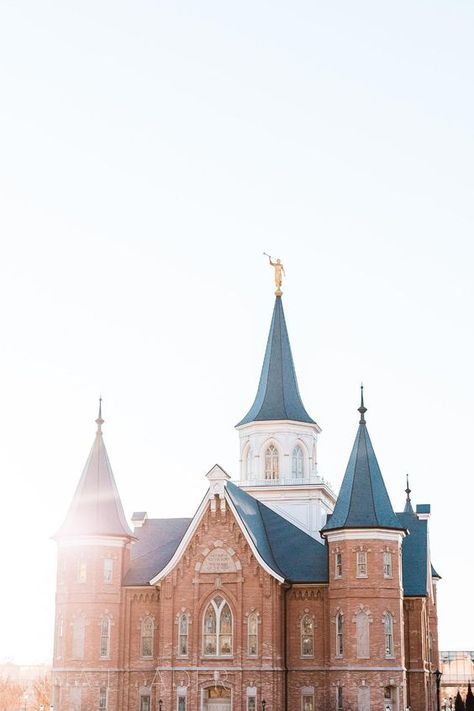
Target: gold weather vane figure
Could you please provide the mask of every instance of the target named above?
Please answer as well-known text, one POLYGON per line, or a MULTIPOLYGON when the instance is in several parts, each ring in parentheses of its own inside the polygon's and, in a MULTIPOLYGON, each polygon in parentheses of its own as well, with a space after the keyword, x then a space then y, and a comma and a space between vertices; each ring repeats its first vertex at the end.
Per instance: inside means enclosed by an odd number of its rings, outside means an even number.
POLYGON ((263 254, 269 258, 270 265, 274 267, 275 284, 276 286, 275 295, 280 298, 283 293, 281 289, 283 276, 287 276, 286 275, 284 267, 279 258, 274 262, 269 254, 264 252, 263 254))

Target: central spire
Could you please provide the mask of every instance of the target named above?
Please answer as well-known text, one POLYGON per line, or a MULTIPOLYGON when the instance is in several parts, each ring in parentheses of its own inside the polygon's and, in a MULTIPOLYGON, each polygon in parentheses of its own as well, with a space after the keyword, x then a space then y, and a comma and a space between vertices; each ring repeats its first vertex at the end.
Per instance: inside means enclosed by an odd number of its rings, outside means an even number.
POLYGON ((297 381, 284 314, 281 296, 276 296, 268 340, 258 388, 254 403, 244 418, 238 423, 237 427, 254 421, 262 421, 289 420, 314 424, 314 420, 308 414, 302 402, 297 381))

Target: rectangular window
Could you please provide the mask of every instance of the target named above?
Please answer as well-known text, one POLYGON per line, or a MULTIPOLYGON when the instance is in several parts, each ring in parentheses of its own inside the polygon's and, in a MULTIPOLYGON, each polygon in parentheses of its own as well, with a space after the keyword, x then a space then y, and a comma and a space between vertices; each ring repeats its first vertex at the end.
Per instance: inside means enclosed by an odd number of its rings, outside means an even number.
POLYGON ((81 687, 70 687, 69 692, 69 711, 81 711, 81 687))
POLYGON ((385 550, 384 555, 384 577, 387 578, 391 578, 392 576, 392 557, 391 552, 385 550))
POLYGON ((80 583, 85 583, 87 579, 87 566, 85 561, 83 560, 79 560, 77 566, 77 582, 80 583))
POLYGON ((140 711, 151 711, 151 707, 150 696, 148 695, 143 695, 141 696, 140 697, 140 711))
POLYGON ((106 711, 107 709, 107 688, 105 687, 100 687, 99 692, 99 711, 106 711))
POLYGON ((302 698, 302 711, 314 711, 314 697, 311 693, 311 695, 305 694, 302 698))
POLYGON ((336 711, 343 711, 343 688, 339 686, 336 689, 336 711))
POLYGON ((100 658, 109 658, 110 652, 110 618, 104 618, 101 623, 100 651, 100 658))
POLYGON ((357 577, 361 578, 363 577, 367 577, 368 574, 367 569, 367 553, 364 551, 357 551, 357 577))
POLYGON ((109 558, 104 559, 103 575, 104 583, 108 584, 112 583, 113 577, 113 559, 109 558))
POLYGON ((342 553, 336 553, 335 556, 335 577, 338 578, 342 577, 342 553))
POLYGON ((247 699, 247 711, 256 711, 256 697, 254 696, 248 696, 247 699))
POLYGON ((185 696, 181 694, 178 696, 177 711, 186 711, 186 696, 185 696))

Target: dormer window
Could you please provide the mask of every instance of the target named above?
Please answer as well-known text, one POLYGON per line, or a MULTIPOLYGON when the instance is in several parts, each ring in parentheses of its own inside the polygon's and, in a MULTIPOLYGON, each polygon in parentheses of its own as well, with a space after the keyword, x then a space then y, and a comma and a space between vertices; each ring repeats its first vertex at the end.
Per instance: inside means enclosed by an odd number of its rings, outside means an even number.
POLYGON ((266 450, 265 455, 265 480, 279 480, 279 458, 278 451, 275 445, 271 444, 266 450))
POLYGON ((304 461, 303 452, 300 446, 296 446, 293 450, 292 455, 292 479, 302 479, 304 475, 304 461))

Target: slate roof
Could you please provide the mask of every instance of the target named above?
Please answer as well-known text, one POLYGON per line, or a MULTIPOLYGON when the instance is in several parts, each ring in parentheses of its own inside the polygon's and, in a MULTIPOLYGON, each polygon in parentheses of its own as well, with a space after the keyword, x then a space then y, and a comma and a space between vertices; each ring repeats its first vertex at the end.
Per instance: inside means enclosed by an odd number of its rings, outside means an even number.
POLYGON ((429 557, 428 524, 427 520, 421 520, 413 513, 408 512, 396 513, 400 523, 400 527, 407 529, 408 535, 403 539, 402 546, 402 565, 403 587, 405 596, 426 596, 429 590, 430 584, 428 573, 429 557))
POLYGON ((237 427, 255 421, 290 420, 315 424, 303 405, 299 391, 283 309, 281 297, 276 297, 270 329, 258 388, 254 403, 243 419, 238 423, 237 427))
POLYGON ((278 573, 286 580, 292 582, 328 582, 328 560, 326 547, 262 503, 231 482, 227 482, 226 488, 232 502, 239 516, 246 528, 259 553, 268 566, 278 573))
POLYGON ((171 518, 169 519, 147 519, 141 527, 134 532, 138 540, 132 545, 130 566, 122 583, 127 586, 140 585, 147 585, 152 578, 166 566, 173 556, 192 520, 191 518, 171 518))
POLYGON ((326 531, 345 528, 382 528, 399 530, 403 528, 392 507, 378 463, 367 429, 363 413, 333 514, 328 519, 322 531, 326 531))
POLYGON ((103 439, 101 426, 103 422, 99 413, 97 433, 88 458, 65 519, 55 537, 86 535, 104 535, 132 537, 132 533, 127 523, 103 439))

